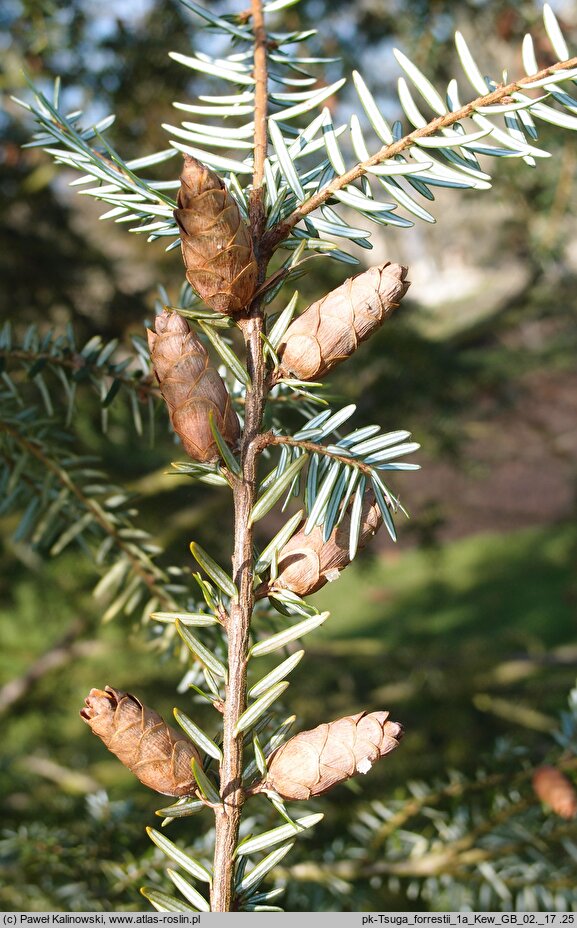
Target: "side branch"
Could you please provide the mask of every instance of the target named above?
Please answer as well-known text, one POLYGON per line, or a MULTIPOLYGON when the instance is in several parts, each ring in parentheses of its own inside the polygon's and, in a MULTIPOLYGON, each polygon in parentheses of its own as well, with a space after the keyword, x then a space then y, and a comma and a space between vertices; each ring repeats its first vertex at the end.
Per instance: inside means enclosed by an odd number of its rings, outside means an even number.
POLYGON ((332 195, 366 174, 368 169, 394 157, 413 145, 418 139, 435 135, 440 130, 451 126, 471 116, 477 108, 489 106, 498 103, 515 92, 558 71, 569 70, 577 67, 577 56, 545 68, 533 75, 528 76, 501 86, 497 89, 466 104, 457 110, 435 118, 427 125, 417 129, 392 144, 384 146, 367 160, 358 163, 345 173, 335 178, 327 185, 301 204, 284 220, 268 231, 263 240, 263 249, 270 255, 278 245, 303 218, 317 209, 329 200, 332 195))
MULTIPOLYGON (((160 396, 158 384, 148 375, 140 379, 127 373, 117 372, 110 369, 110 361, 99 367, 90 363, 79 353, 68 356, 51 354, 48 350, 38 352, 17 348, 0 349, 0 360, 19 362, 32 365, 38 362, 43 362, 54 368, 60 368, 76 373, 80 371, 99 376, 99 380, 106 376, 120 382, 123 386, 137 391, 139 395, 146 396, 150 394, 160 396)), ((24 368, 23 373, 28 373, 24 368)))
POLYGON ((17 430, 6 423, 0 422, 0 431, 4 431, 29 454, 42 464, 45 470, 52 472, 64 488, 79 501, 84 509, 90 513, 94 520, 106 534, 112 538, 116 547, 127 557, 135 574, 140 577, 152 596, 156 597, 163 608, 171 611, 178 607, 171 596, 164 591, 162 572, 145 555, 142 560, 134 554, 130 542, 124 540, 117 527, 107 516, 103 508, 86 495, 62 467, 54 460, 43 452, 39 446, 22 435, 17 430))
MULTIPOLYGON (((498 844, 494 847, 478 846, 477 841, 517 814, 538 802, 536 797, 530 796, 506 807, 499 813, 483 821, 463 837, 431 849, 422 856, 415 859, 383 860, 383 845, 388 837, 421 811, 424 806, 437 805, 444 797, 458 797, 472 791, 484 790, 505 782, 509 788, 520 786, 531 779, 538 767, 531 767, 510 778, 507 774, 495 774, 478 781, 461 784, 451 784, 417 799, 412 799, 378 830, 370 846, 371 853, 379 852, 377 863, 369 863, 368 855, 353 861, 334 861, 329 865, 311 863, 297 864, 290 868, 278 867, 274 872, 278 877, 290 880, 313 880, 325 883, 335 876, 353 882, 371 875, 393 874, 404 877, 425 877, 449 872, 455 875, 462 875, 466 872, 467 880, 473 877, 466 869, 483 861, 521 853, 526 846, 526 842, 512 842, 506 845, 498 844)), ((562 840, 570 829, 575 827, 570 823, 563 823, 548 834, 548 841, 562 840)), ((577 759, 569 758, 558 763, 559 769, 565 772, 576 771, 577 759)))
POLYGON ((323 445, 310 441, 293 439, 287 436, 279 436, 275 435, 270 431, 259 436, 256 443, 260 451, 269 445, 287 445, 293 447, 298 447, 313 454, 318 454, 329 457, 342 463, 355 468, 365 475, 371 477, 373 472, 371 467, 358 459, 336 452, 323 445))

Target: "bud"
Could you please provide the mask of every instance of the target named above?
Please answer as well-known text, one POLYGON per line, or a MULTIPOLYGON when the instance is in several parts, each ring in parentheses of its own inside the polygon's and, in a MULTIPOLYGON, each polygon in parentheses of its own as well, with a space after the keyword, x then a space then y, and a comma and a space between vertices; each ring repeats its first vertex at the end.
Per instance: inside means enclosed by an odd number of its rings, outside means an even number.
POLYGON ((185 155, 183 172, 174 215, 179 226, 182 250, 187 279, 208 306, 221 313, 230 314, 246 308, 250 302, 256 286, 257 270, 250 231, 241 217, 238 205, 217 174, 193 157, 185 155))
POLYGON ((410 284, 405 279, 408 268, 388 262, 379 267, 374 267, 348 280, 320 300, 312 304, 290 325, 277 350, 281 365, 274 374, 275 382, 284 377, 296 377, 304 381, 321 378, 336 365, 350 356, 362 341, 366 340, 398 306, 410 284))
POLYGON ((132 771, 144 785, 165 795, 174 796, 185 796, 194 794, 198 789, 191 767, 192 759, 201 762, 199 754, 192 742, 167 725, 158 713, 142 705, 136 697, 106 686, 104 691, 92 688, 85 700, 86 706, 80 712, 81 716, 110 751, 116 755, 122 763, 132 771))
POLYGON ((565 819, 573 819, 577 813, 577 794, 571 782, 560 770, 552 766, 542 766, 534 772, 532 781, 534 791, 541 802, 548 806, 559 816, 565 819))
POLYGON ((148 340, 152 362, 162 395, 167 405, 174 430, 179 436, 186 451, 194 460, 201 462, 216 461, 220 454, 210 426, 210 413, 226 442, 232 447, 236 446, 240 433, 239 423, 224 382, 210 362, 206 349, 181 316, 164 310, 155 320, 155 331, 148 330, 148 340))
POLYGON ((399 723, 388 721, 389 714, 386 710, 368 714, 364 712, 320 725, 315 729, 301 732, 275 750, 268 760, 268 770, 265 778, 252 792, 259 792, 265 789, 272 789, 286 800, 303 800, 323 794, 334 786, 359 773, 366 774, 371 768, 373 763, 396 748, 403 735, 403 729, 399 723))
MULTIPOLYGON (((328 582, 337 579, 341 571, 350 563, 349 548, 350 522, 350 511, 343 519, 340 525, 335 526, 327 541, 323 541, 323 526, 317 526, 306 536, 304 532, 304 527, 297 531, 280 551, 278 557, 278 573, 276 579, 267 585, 265 596, 269 591, 285 589, 306 597, 322 588, 328 582)), ((358 548, 363 548, 375 534, 382 522, 382 517, 372 492, 368 492, 364 499, 358 548)))

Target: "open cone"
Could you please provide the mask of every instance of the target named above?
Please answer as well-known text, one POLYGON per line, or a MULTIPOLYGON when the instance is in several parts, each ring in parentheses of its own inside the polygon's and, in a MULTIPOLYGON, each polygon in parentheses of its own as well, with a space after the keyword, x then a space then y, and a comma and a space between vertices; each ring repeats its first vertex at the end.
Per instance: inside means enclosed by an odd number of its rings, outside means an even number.
POLYGON ((135 696, 106 686, 105 690, 91 689, 80 715, 110 751, 148 787, 162 794, 172 796, 186 796, 196 793, 197 785, 191 767, 192 759, 201 764, 200 755, 192 742, 166 724, 158 713, 142 704, 135 696))

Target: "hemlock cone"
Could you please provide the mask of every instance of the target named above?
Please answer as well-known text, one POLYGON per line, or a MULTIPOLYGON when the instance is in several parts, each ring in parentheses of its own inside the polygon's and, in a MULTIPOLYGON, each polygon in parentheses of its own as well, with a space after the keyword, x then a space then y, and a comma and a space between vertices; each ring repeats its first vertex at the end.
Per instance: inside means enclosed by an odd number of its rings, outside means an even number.
POLYGON ((219 450, 211 429, 209 415, 213 414, 214 422, 228 445, 233 447, 237 444, 240 434, 239 422, 231 403, 231 399, 224 383, 217 371, 211 364, 206 349, 184 319, 176 313, 170 313, 165 310, 155 320, 155 331, 148 330, 148 340, 153 367, 160 386, 161 393, 167 405, 174 430, 179 436, 186 452, 195 460, 201 462, 216 461, 219 457, 219 450))
MULTIPOLYGON (((350 563, 349 544, 351 513, 350 508, 341 523, 334 527, 328 539, 323 541, 323 526, 317 526, 306 536, 303 525, 278 553, 278 576, 263 588, 257 590, 257 595, 265 595, 270 591, 285 589, 296 593, 300 596, 307 596, 321 589, 327 582, 337 579, 341 571, 350 563)), ((363 548, 375 534, 382 523, 382 517, 373 493, 369 491, 365 496, 361 518, 361 526, 358 544, 358 549, 363 548)))
POLYGON ((81 716, 112 753, 148 787, 162 794, 177 797, 191 795, 198 790, 191 766, 192 759, 201 764, 200 755, 192 742, 166 724, 157 712, 143 705, 135 696, 106 686, 104 691, 92 688, 85 700, 86 706, 80 712, 81 716))
POLYGON ((363 712, 328 723, 321 724, 317 728, 299 733, 274 751, 267 762, 268 769, 264 780, 251 791, 258 792, 264 789, 272 789, 286 800, 305 800, 313 796, 319 796, 338 784, 359 773, 368 773, 375 761, 396 749, 404 733, 400 723, 388 721, 389 711, 381 711, 368 714, 363 712))
POLYGON ((535 793, 541 802, 548 806, 559 816, 566 819, 573 819, 577 814, 577 794, 570 780, 556 767, 546 765, 539 768, 534 772, 532 782, 535 793))
POLYGON ((193 157, 186 155, 174 215, 180 230, 182 253, 188 281, 208 306, 221 313, 230 314, 246 309, 254 293, 258 273, 250 231, 241 216, 238 205, 217 174, 193 157))
POLYGON ((281 364, 272 377, 276 382, 284 377, 296 377, 304 381, 317 380, 353 353, 361 342, 367 339, 399 305, 411 283, 405 280, 408 268, 388 262, 348 279, 340 286, 321 299, 312 304, 290 325, 279 346, 277 353, 281 364))

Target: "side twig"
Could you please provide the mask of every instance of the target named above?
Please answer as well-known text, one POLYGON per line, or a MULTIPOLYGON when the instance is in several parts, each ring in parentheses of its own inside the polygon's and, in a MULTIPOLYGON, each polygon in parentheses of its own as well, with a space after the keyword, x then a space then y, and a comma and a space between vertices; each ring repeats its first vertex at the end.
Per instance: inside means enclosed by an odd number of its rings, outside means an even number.
MULTIPOLYGON (((160 392, 157 384, 150 375, 140 378, 133 376, 129 373, 115 372, 106 365, 99 367, 89 364, 79 353, 68 357, 44 352, 27 351, 17 348, 0 350, 0 359, 8 363, 15 362, 21 362, 32 365, 40 362, 44 362, 53 368, 60 368, 77 373, 86 371, 89 376, 92 372, 100 374, 100 379, 105 376, 118 381, 129 389, 133 389, 140 395, 145 396, 149 394, 159 396, 160 392)), ((28 372, 23 367, 21 372, 25 378, 28 372)))
MULTIPOLYGON (((426 806, 437 806, 440 799, 491 787, 507 781, 507 774, 497 774, 472 783, 450 785, 422 798, 412 800, 378 830, 377 836, 370 846, 370 853, 355 860, 333 862, 329 865, 312 863, 297 864, 287 868, 279 867, 273 872, 276 877, 291 880, 312 880, 327 884, 336 877, 352 882, 376 875, 394 875, 407 878, 430 876, 449 873, 469 879, 471 875, 470 867, 475 868, 479 863, 521 853, 527 846, 527 838, 505 844, 497 841, 493 846, 477 846, 480 839, 538 801, 535 796, 529 796, 512 803, 482 822, 461 838, 434 846, 421 857, 386 860, 378 853, 376 863, 372 863, 376 848, 382 849, 385 839, 402 827, 426 806)), ((548 834, 548 843, 562 839, 574 829, 573 823, 561 823, 548 834)), ((531 767, 511 778, 510 787, 519 786, 531 779, 536 768, 531 767)), ((567 772, 576 770, 577 759, 570 758, 559 763, 559 769, 567 772)))
POLYGON ((294 439, 287 436, 276 435, 271 432, 267 432, 258 436, 257 443, 260 450, 271 445, 287 445, 291 447, 297 447, 312 454, 318 454, 329 457, 340 462, 345 465, 355 468, 365 475, 371 477, 373 472, 372 467, 357 459, 334 451, 321 444, 314 442, 299 439, 299 440, 294 439))
POLYGON ((96 502, 87 496, 55 459, 44 453, 38 445, 24 437, 18 430, 4 422, 0 422, 0 431, 4 431, 29 454, 41 463, 44 468, 54 474, 60 483, 68 492, 79 500, 83 508, 91 514, 94 520, 108 536, 112 537, 115 545, 128 558, 135 575, 139 576, 150 592, 167 612, 177 609, 177 603, 164 589, 165 577, 160 569, 143 553, 140 558, 134 553, 131 543, 123 538, 117 527, 107 516, 103 508, 96 502))
POLYGON ((545 68, 533 75, 528 76, 499 87, 494 91, 478 98, 453 111, 437 117, 425 126, 419 128, 393 143, 383 147, 368 159, 358 163, 345 173, 337 177, 295 209, 288 217, 269 230, 263 241, 263 248, 269 255, 287 237, 292 229, 305 217, 327 202, 332 195, 366 174, 368 169, 394 157, 413 145, 418 139, 434 135, 440 130, 451 126, 471 116, 476 109, 498 103, 505 98, 531 84, 559 71, 569 70, 577 67, 577 56, 545 68))

